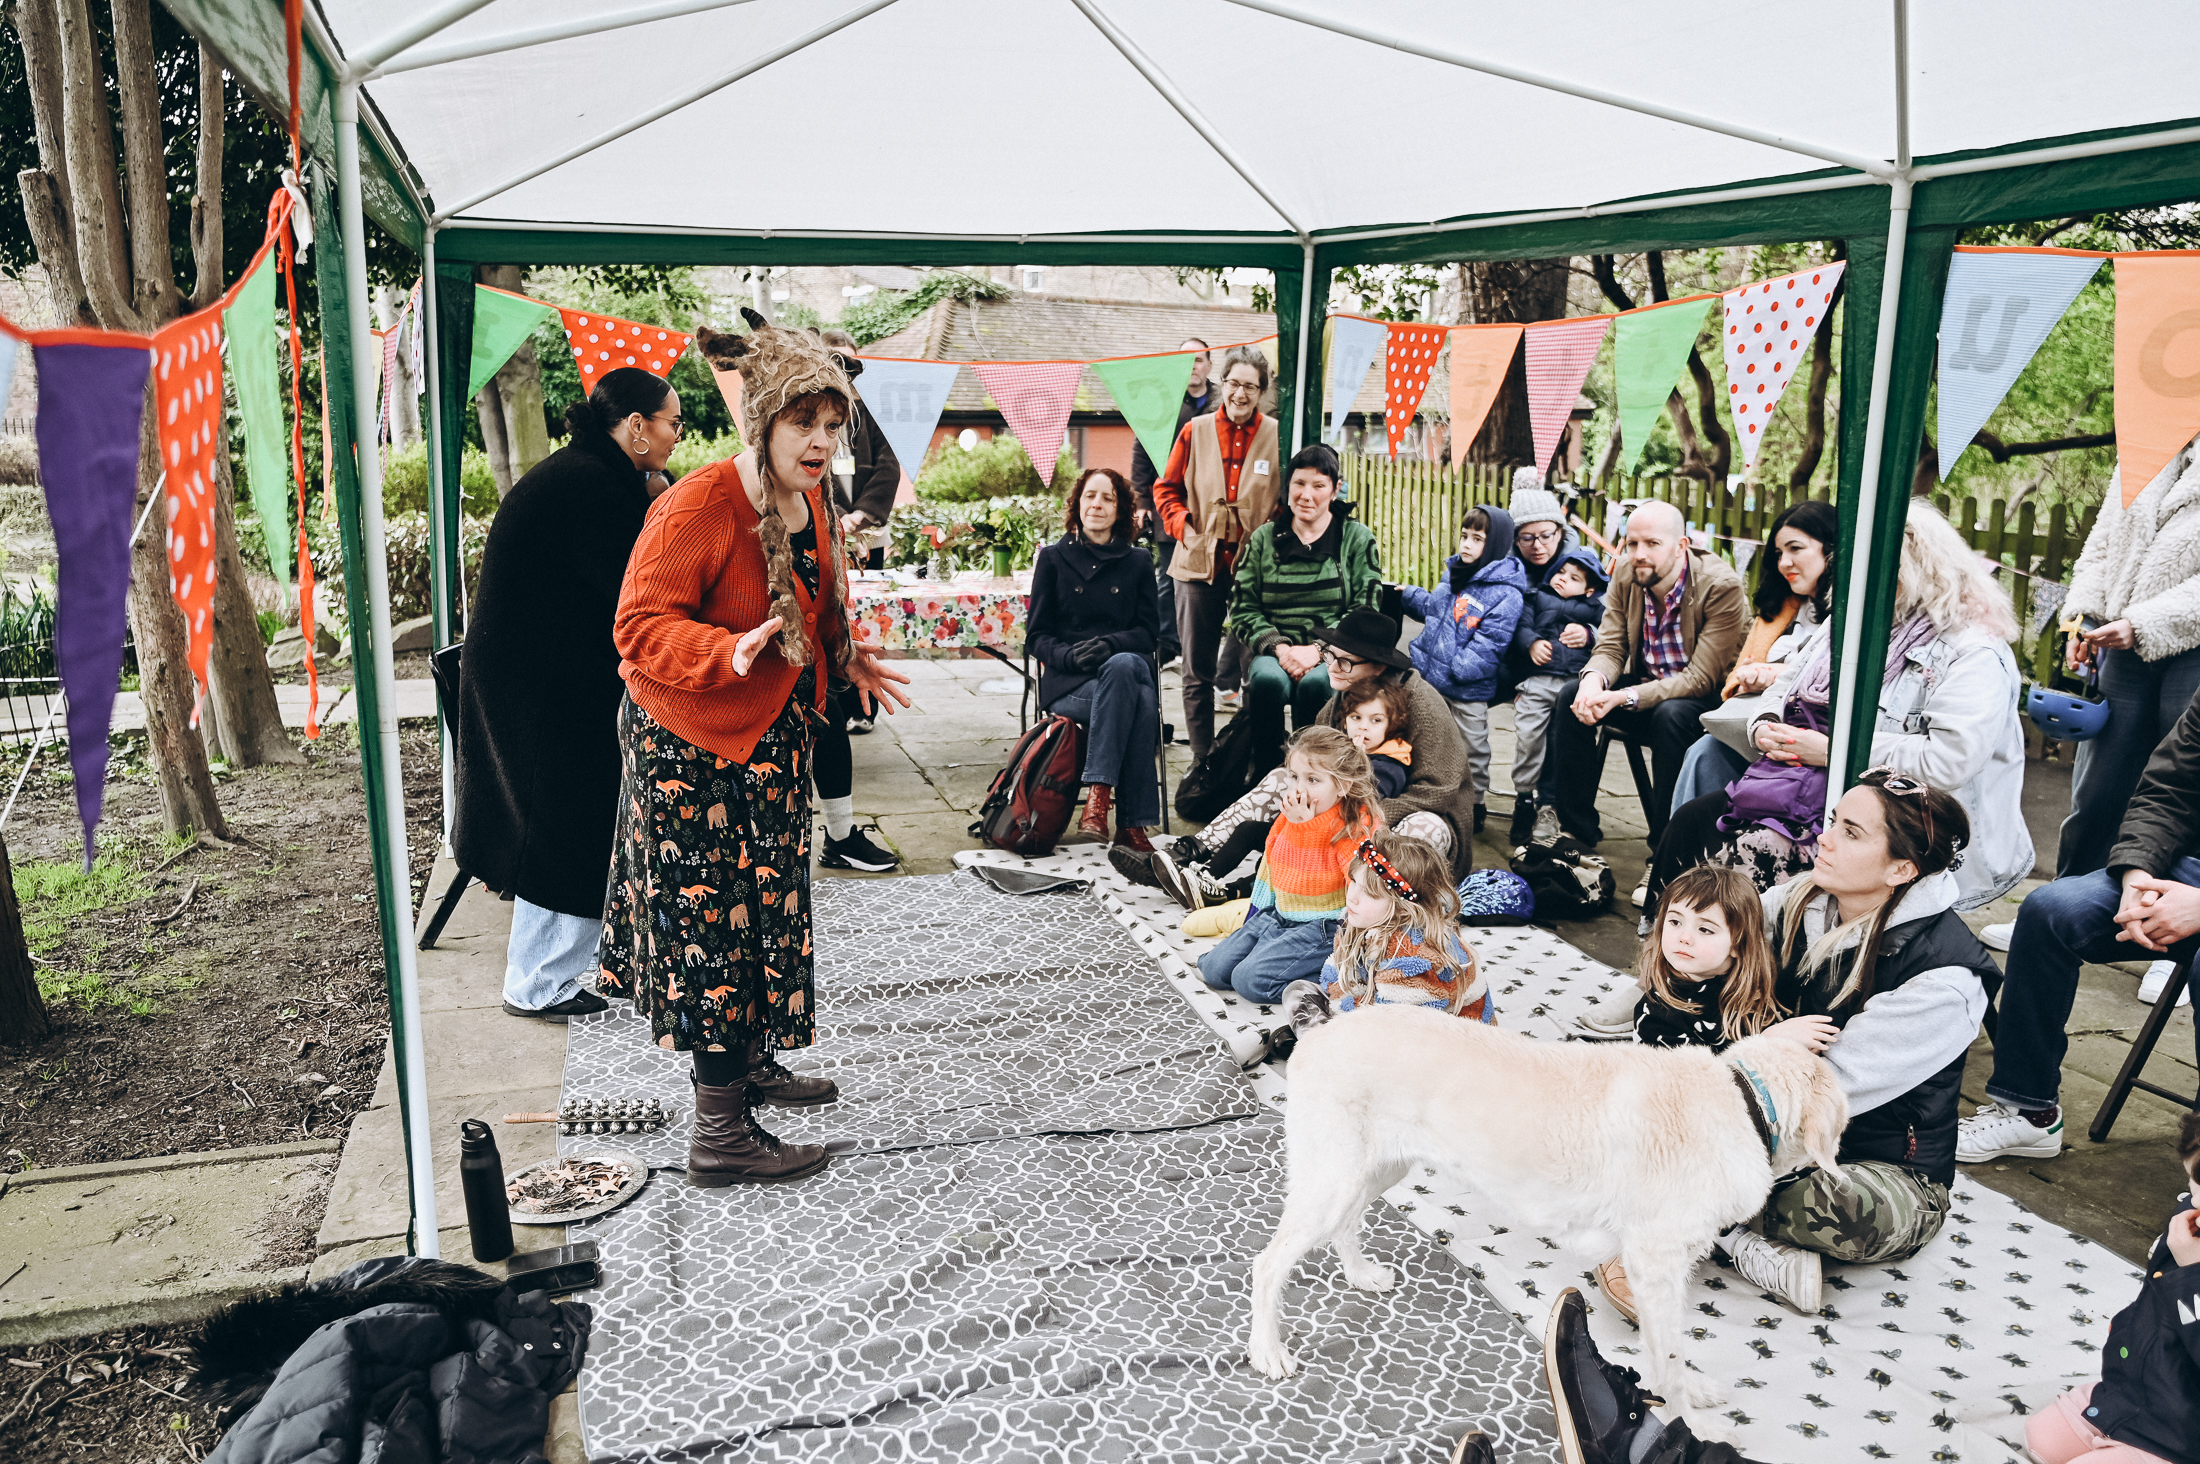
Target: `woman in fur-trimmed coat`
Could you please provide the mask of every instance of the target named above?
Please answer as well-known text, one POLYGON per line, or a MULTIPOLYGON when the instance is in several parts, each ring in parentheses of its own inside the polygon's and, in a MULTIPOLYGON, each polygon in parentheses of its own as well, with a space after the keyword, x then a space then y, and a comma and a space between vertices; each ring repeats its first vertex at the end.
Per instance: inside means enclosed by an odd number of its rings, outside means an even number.
POLYGON ((2079 745, 2072 790, 2072 811, 2062 826, 2056 877, 2088 874, 2104 867, 2120 821, 2150 754, 2200 689, 2200 438, 2171 460, 2127 509, 2123 504, 2120 469, 2111 479, 2092 533, 2077 559, 2063 615, 2092 618, 2098 626, 2069 638, 2071 669, 2098 664, 2100 688, 2113 710, 2101 735, 2079 745))

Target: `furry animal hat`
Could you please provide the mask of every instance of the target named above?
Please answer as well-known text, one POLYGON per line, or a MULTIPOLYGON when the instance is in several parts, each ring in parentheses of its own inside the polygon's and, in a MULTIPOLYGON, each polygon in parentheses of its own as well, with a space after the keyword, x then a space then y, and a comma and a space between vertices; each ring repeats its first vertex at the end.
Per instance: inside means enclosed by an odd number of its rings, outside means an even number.
POLYGON ((741 431, 745 444, 761 447, 768 424, 792 401, 818 391, 836 392, 851 410, 857 395, 851 381, 861 370, 860 362, 832 350, 814 332, 774 327, 755 311, 745 308, 741 313, 752 329, 746 336, 699 326, 695 339, 707 363, 717 370, 738 370, 742 381, 741 431))
MULTIPOLYGON (((846 413, 852 414, 856 397, 851 378, 861 370, 860 362, 831 350, 815 332, 772 327, 757 311, 743 309, 751 333, 740 335, 698 327, 695 341, 714 371, 738 371, 742 385, 741 430, 744 442, 757 453, 767 489, 776 486, 768 449, 769 426, 794 400, 825 391, 839 395, 846 413)), ((791 540, 772 493, 767 490, 759 533, 765 550, 773 614, 783 621, 776 640, 782 655, 795 666, 808 665, 817 652, 805 630, 795 588, 791 540)), ((830 569, 832 599, 845 615, 847 585, 841 530, 827 490, 827 511, 816 528, 821 561, 830 569)), ((836 645, 836 668, 845 672, 851 650, 844 635, 836 645)))

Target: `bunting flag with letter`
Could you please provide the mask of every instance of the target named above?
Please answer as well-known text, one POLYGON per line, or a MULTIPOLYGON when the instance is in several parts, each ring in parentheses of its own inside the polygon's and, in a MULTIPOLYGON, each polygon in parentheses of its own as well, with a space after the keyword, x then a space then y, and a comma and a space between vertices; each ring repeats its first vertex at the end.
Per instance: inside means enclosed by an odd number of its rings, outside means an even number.
POLYGON ((1658 417, 1663 412, 1716 295, 1707 294, 1618 314, 1614 329, 1616 395, 1621 441, 1617 473, 1623 477, 1633 472, 1640 461, 1658 417))
POLYGON ((1723 296, 1725 358, 1731 404, 1745 467, 1753 465, 1794 367, 1832 303, 1833 292, 1845 268, 1845 261, 1834 261, 1742 287, 1723 296))
POLYGON ((1450 436, 1453 463, 1459 463, 1479 431, 1496 397, 1506 383, 1512 361, 1525 329, 1518 324, 1456 327, 1450 333, 1449 384, 1450 436))
POLYGON ((174 321, 152 336, 154 411, 164 482, 170 591, 183 615, 187 632, 187 660, 201 691, 191 719, 196 727, 207 689, 215 580, 214 495, 218 490, 218 452, 226 449, 220 346, 219 306, 174 321))
POLYGON ((1198 352, 1128 357, 1091 363, 1157 470, 1167 465, 1177 432, 1177 418, 1198 352))
POLYGON ((2099 267, 2101 255, 2067 251, 2010 251, 1958 248, 1951 261, 1939 330, 1937 431, 1940 473, 1944 480, 2065 312, 2099 267))
POLYGON ((85 869, 90 870, 108 760, 110 722, 122 664, 142 421, 151 342, 142 335, 65 328, 32 335, 40 388, 40 407, 35 426, 44 488, 58 557, 55 657, 66 703, 70 756, 83 835, 85 869))
POLYGON ((1444 326, 1400 323, 1388 327, 1385 367, 1385 424, 1389 458, 1395 460, 1403 438, 1424 397, 1447 331, 1444 326))
POLYGON ((2156 255, 2119 255, 2115 265, 2115 427, 2123 504, 2128 507, 2200 429, 2200 255, 2181 252, 2156 255))
POLYGON ((475 288, 475 312, 466 397, 470 400, 506 364, 530 334, 547 319, 558 314, 557 308, 513 293, 478 284, 475 288))
POLYGON ((1349 414, 1376 359, 1383 354, 1390 328, 1383 322, 1341 315, 1331 318, 1330 365, 1327 400, 1330 414, 1329 437, 1333 445, 1341 444, 1343 431, 1349 414))
POLYGON ((558 308, 579 372, 584 393, 591 391, 604 372, 633 366, 665 378, 693 338, 688 333, 562 307, 558 308))
POLYGON ((976 363, 972 365, 999 407, 1011 433, 1021 442, 1045 484, 1051 488, 1056 463, 1065 441, 1066 429, 1083 366, 1076 362, 1033 362, 1029 363, 976 363))
POLYGON ((862 373, 855 379, 860 398, 892 448, 904 474, 913 480, 920 470, 960 367, 956 363, 861 357, 862 373))
POLYGON ((1547 473, 1586 378, 1612 320, 1608 314, 1531 324, 1525 327, 1526 372, 1530 419, 1537 471, 1547 473))
POLYGON ((277 267, 264 251, 245 279, 231 291, 223 316, 243 433, 246 481, 273 573, 287 588, 294 549, 289 520, 290 492, 283 445, 285 433, 277 356, 278 335, 275 312, 277 267))

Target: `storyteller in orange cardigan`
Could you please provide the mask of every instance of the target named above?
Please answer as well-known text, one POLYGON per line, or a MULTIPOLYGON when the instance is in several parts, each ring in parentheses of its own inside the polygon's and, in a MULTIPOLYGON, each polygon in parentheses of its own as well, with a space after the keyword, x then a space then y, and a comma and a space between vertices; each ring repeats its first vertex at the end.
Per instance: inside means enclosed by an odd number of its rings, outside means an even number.
POLYGON ((623 773, 600 956, 604 992, 631 997, 661 1046, 693 1054, 697 1110, 686 1170, 690 1184, 709 1186, 800 1178, 826 1163, 821 1146, 783 1144, 755 1123, 751 1104, 810 1107, 838 1097, 832 1082, 787 1071, 774 1053, 811 1044, 813 1029, 809 778, 814 729, 825 713, 828 671, 838 668, 865 699, 908 706, 903 677, 850 639, 846 605, 846 554, 823 482, 848 417, 857 362, 837 356, 810 333, 776 329, 746 311, 754 332, 744 337, 699 331, 697 341, 713 365, 742 372, 744 453, 686 476, 653 504, 628 566, 613 631, 627 692, 618 717, 623 773))

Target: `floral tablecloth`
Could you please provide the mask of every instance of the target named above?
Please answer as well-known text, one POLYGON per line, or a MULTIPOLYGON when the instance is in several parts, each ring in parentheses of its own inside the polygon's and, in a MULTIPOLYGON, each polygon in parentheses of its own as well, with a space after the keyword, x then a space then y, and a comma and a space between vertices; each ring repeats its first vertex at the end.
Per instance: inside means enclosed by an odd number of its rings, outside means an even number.
POLYGON ((938 584, 923 580, 899 583, 860 578, 850 582, 852 629, 856 641, 890 657, 972 657, 993 654, 1014 658, 1022 655, 1031 575, 1027 571, 1004 577, 965 572, 938 584))

